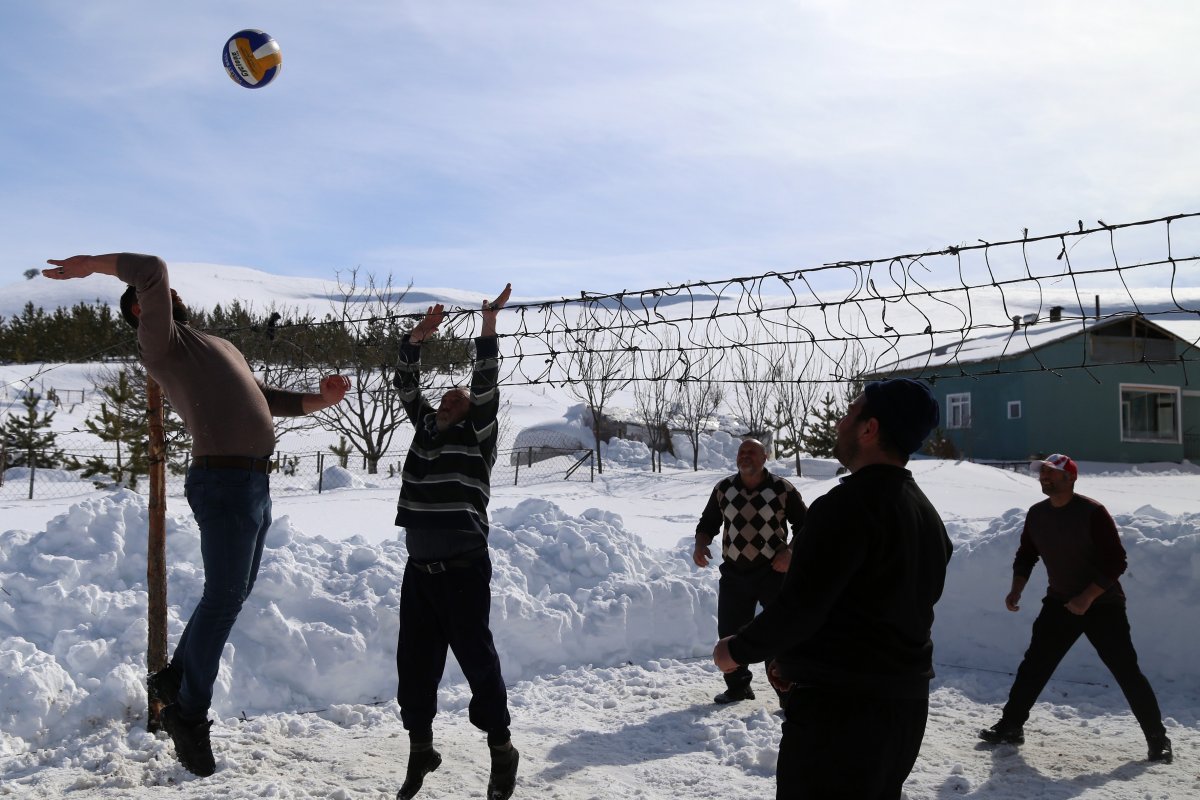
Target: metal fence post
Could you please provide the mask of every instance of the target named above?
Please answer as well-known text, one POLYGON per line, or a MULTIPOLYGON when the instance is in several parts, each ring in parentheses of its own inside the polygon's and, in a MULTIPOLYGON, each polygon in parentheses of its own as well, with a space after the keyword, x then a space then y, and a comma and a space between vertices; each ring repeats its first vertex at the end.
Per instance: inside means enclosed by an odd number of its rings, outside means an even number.
POLYGON ((595 452, 594 449, 591 453, 591 458, 589 459, 590 473, 590 482, 594 483, 595 471, 595 452))
POLYGON ((36 467, 36 461, 34 455, 34 451, 31 446, 28 455, 28 462, 30 471, 29 476, 29 480, 28 499, 34 499, 34 491, 36 467))
POLYGON ((323 467, 324 453, 318 452, 317 457, 318 483, 318 494, 322 493, 323 489, 323 467))

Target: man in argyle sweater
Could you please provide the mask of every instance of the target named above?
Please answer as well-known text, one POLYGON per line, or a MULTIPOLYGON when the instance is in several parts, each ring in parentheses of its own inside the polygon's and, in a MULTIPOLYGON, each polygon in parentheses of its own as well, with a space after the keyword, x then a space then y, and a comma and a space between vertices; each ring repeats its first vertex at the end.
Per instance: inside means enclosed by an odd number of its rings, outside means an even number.
MULTIPOLYGON (((718 637, 722 638, 736 633, 756 616, 756 605, 766 606, 779 592, 790 563, 788 524, 794 539, 803 524, 806 508, 798 491, 786 479, 772 475, 765 467, 766 451, 762 442, 747 438, 740 445, 737 456, 737 473, 720 481, 714 489, 697 525, 693 560, 699 567, 707 567, 711 557, 710 545, 720 531, 722 535, 722 557, 718 594, 718 637)), ((724 704, 755 698, 751 686, 752 674, 746 666, 724 675, 727 689, 714 697, 715 703, 724 704)))

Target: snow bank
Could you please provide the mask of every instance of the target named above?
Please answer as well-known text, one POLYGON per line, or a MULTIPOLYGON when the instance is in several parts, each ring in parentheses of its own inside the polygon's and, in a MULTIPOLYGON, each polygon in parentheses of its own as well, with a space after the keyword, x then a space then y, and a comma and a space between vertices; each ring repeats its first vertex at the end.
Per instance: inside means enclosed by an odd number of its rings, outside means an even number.
MULTIPOLYGON (((144 715, 147 501, 133 492, 119 491, 75 504, 39 533, 11 531, 0 536, 0 730, 0 749, 15 752, 42 747, 120 714, 144 715)), ((716 605, 714 572, 698 573, 679 553, 669 558, 646 547, 615 515, 595 511, 573 518, 546 501, 527 500, 515 508, 497 510, 491 539, 494 567, 493 625, 507 681, 520 680, 563 665, 609 664, 705 654, 712 645, 716 605)), ((302 534, 285 515, 271 526, 259 578, 227 645, 214 697, 214 712, 220 716, 308 709, 385 700, 394 695, 399 593, 407 552, 401 540, 369 545, 359 538, 335 542, 302 534)), ((170 644, 172 649, 204 586, 198 531, 189 515, 167 518, 170 644)), ((446 679, 461 680, 461 673, 451 660, 446 679)))
MULTIPOLYGON (((1200 604, 1200 514, 1172 516, 1147 506, 1132 514, 1114 515, 1128 558, 1128 569, 1120 579, 1128 600, 1128 613, 1140 663, 1155 688, 1178 682, 1195 688, 1194 664, 1200 663, 1200 643, 1192 610, 1200 604)), ((1019 613, 1008 612, 1003 603, 1011 583, 1013 559, 1024 523, 1026 508, 1013 508, 994 520, 983 534, 957 548, 950 565, 944 597, 937 608, 934 632, 935 658, 943 664, 1016 672, 1046 589, 1046 572, 1039 562, 1023 593, 1019 613)), ((1067 654, 1055 677, 1109 683, 1113 680, 1090 646, 1083 639, 1067 654)))

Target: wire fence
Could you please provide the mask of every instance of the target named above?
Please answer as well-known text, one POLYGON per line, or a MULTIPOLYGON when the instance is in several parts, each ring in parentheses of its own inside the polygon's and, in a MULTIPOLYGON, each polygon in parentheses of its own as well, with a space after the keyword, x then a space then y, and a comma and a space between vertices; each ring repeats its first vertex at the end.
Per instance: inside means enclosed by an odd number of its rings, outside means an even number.
MULTIPOLYGON (((127 488, 146 494, 149 488, 148 469, 137 463, 131 471, 126 460, 119 463, 114 449, 73 447, 69 453, 58 450, 21 453, 20 466, 8 466, 13 454, 0 451, 0 501, 36 500, 83 497, 98 491, 127 488), (93 463, 97 458, 111 468, 106 474, 86 475, 87 469, 70 467, 72 461, 93 463), (112 476, 121 471, 125 476, 119 481, 112 476)), ((389 489, 399 492, 406 450, 387 453, 374 464, 361 457, 342 457, 330 452, 281 453, 276 453, 271 481, 273 493, 294 495, 365 489, 389 489)), ((530 485, 560 481, 591 482, 594 478, 594 452, 583 448, 563 448, 541 445, 500 450, 492 473, 492 485, 530 485)), ((165 488, 168 495, 182 496, 189 458, 185 455, 170 459, 165 488)))

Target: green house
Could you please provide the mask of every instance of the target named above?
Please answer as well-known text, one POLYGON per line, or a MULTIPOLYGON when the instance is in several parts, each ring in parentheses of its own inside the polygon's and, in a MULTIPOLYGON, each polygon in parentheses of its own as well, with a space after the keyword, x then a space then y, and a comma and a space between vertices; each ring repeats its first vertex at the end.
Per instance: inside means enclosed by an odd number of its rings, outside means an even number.
POLYGON ((1055 307, 1045 322, 1031 316, 1013 318, 1012 328, 959 340, 904 359, 875 374, 919 378, 931 384, 942 411, 942 431, 963 457, 975 460, 1017 461, 1059 452, 1087 461, 1139 463, 1200 460, 1200 322, 1195 320, 1151 321, 1139 314, 1126 314, 1097 319, 1062 320, 1061 308, 1055 307))

